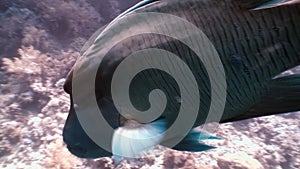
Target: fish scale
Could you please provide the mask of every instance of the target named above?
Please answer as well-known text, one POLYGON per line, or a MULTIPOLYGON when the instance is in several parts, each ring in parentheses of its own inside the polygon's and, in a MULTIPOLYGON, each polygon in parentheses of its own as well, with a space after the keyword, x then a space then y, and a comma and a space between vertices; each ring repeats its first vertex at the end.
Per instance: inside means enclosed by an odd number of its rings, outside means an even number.
MULTIPOLYGON (((295 24, 300 22, 299 16, 295 16, 291 17, 290 13, 299 12, 299 5, 288 7, 281 7, 259 11, 247 11, 238 4, 238 1, 203 1, 197 0, 191 1, 163 0, 157 5, 149 6, 136 10, 136 12, 164 12, 182 17, 193 23, 203 31, 212 42, 220 55, 226 71, 227 76, 235 76, 228 83, 228 88, 229 97, 234 99, 228 101, 227 105, 234 105, 234 103, 240 103, 240 108, 229 106, 228 110, 234 110, 241 113, 249 109, 254 103, 259 102, 259 98, 263 95, 266 90, 268 82, 275 76, 285 70, 299 64, 299 52, 294 50, 299 47, 299 35, 291 36, 291 32, 296 32, 296 25, 287 27, 286 24, 295 24), (251 76, 244 75, 246 70, 240 70, 226 65, 230 65, 228 51, 235 51, 237 56, 241 58, 243 65, 247 65, 246 68, 251 76), (279 44, 282 49, 269 52, 267 49, 279 44), (278 20, 278 18, 291 18, 288 20, 278 20), (239 25, 239 32, 234 28, 239 25), (284 37, 287 43, 282 43, 284 37), (224 10, 227 13, 223 14, 224 10), (252 84, 255 80, 255 85, 252 84)), ((225 110, 224 119, 229 117, 231 112, 225 110)))

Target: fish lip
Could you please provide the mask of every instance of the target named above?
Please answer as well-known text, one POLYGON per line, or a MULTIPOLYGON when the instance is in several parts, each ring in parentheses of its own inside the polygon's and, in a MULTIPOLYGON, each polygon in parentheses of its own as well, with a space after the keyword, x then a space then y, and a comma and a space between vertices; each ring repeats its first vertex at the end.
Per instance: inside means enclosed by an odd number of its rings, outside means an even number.
POLYGON ((104 157, 108 157, 112 156, 112 153, 106 152, 99 153, 102 150, 98 151, 98 148, 92 148, 85 149, 84 146, 79 146, 83 144, 79 143, 77 143, 73 145, 65 144, 68 146, 66 146, 70 153, 71 153, 76 156, 80 158, 91 159, 101 158, 104 157))
POLYGON ((67 149, 74 155, 80 158, 88 158, 87 153, 88 151, 85 149, 78 146, 81 144, 78 144, 74 146, 67 145, 67 149))

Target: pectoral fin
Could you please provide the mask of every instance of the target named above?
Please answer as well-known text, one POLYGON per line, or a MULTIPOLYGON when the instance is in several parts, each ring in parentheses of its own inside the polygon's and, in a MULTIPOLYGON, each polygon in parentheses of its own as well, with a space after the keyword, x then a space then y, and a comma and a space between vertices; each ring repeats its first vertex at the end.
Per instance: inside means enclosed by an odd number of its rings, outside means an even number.
POLYGON ((256 117, 276 114, 288 112, 299 111, 300 109, 300 74, 286 76, 278 78, 272 80, 270 84, 270 87, 266 95, 262 98, 260 102, 256 105, 249 111, 239 116, 235 117, 231 119, 222 121, 223 122, 229 122, 246 119, 256 117))
POLYGON ((215 148, 215 147, 204 144, 201 140, 222 139, 217 137, 209 135, 203 132, 197 131, 194 129, 190 131, 187 136, 182 139, 177 145, 172 148, 172 149, 177 150, 184 151, 197 152, 209 150, 215 148))
POLYGON ((120 161, 122 157, 134 158, 142 156, 143 154, 155 146, 158 145, 163 138, 163 134, 162 134, 166 129, 166 122, 164 119, 160 119, 151 123, 134 127, 119 127, 114 133, 112 143, 112 149, 114 157, 116 162, 120 161))

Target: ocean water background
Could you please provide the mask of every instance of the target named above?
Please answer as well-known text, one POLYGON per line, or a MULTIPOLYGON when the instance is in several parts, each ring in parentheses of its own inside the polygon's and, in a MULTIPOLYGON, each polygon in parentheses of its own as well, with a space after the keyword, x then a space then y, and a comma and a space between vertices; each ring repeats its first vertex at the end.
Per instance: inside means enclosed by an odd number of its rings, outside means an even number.
MULTIPOLYGON (((208 169, 227 168, 272 168, 281 169, 300 168, 300 112, 296 112, 252 119, 231 123, 222 124, 216 134, 224 140, 208 142, 218 148, 210 151, 198 153, 180 152, 158 147, 154 157, 144 158, 122 162, 117 166, 113 166, 111 158, 105 158, 90 160, 78 158, 69 153, 62 140, 62 129, 68 114, 69 104, 69 97, 62 88, 66 76, 79 54, 80 49, 85 42, 96 30, 110 21, 123 11, 137 2, 139 0, 75 0, 71 1, 53 0, 40 1, 36 0, 0 0, 0 7, 0 121, 0 168, 130 168, 204 168, 208 169)), ((283 74, 300 73, 300 66, 283 74)))

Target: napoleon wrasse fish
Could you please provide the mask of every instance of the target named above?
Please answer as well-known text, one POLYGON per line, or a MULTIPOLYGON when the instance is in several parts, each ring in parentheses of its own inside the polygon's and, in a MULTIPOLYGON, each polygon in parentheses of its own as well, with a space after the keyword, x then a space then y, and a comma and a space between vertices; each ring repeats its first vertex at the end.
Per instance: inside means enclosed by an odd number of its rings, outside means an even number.
MULTIPOLYGON (((146 0, 129 9, 118 17, 121 18, 133 13, 144 12, 157 12, 171 14, 185 19, 192 23, 202 30, 214 46, 219 55, 226 74, 227 92, 225 108, 220 122, 227 122, 274 114, 300 110, 300 75, 294 75, 274 78, 279 74, 300 64, 300 0, 146 0)), ((196 76, 197 83, 202 85, 199 89, 201 105, 193 128, 205 123, 205 118, 209 110, 211 99, 211 91, 209 78, 205 68, 189 48, 175 39, 161 35, 146 34, 134 36, 115 45, 103 60, 98 70, 95 82, 95 91, 98 103, 103 115, 111 126, 116 129, 121 126, 124 119, 115 108, 111 94, 111 84, 113 73, 125 57, 138 50, 150 48, 160 48, 174 53, 187 63, 196 76)), ((148 93, 155 88, 160 88, 166 93, 168 101, 167 106, 162 115, 155 121, 148 124, 160 131, 173 122, 180 108, 180 92, 176 83, 169 75, 157 70, 149 70, 150 72, 137 75, 130 91, 132 104, 142 111, 149 108, 148 93)), ((86 158, 98 158, 112 155, 111 153, 103 149, 93 142, 85 132, 79 122, 75 112, 72 94, 72 79, 77 78, 73 76, 73 70, 71 70, 64 86, 65 91, 71 95, 71 108, 63 132, 63 138, 70 152, 79 157, 86 158)), ((213 147, 199 143, 199 133, 192 129, 183 140, 172 149, 187 151, 203 151, 213 147)), ((148 29, 139 23, 135 23, 117 33, 109 33, 110 29, 103 33, 113 40, 130 29, 148 29)), ((95 35, 87 46, 83 48, 82 54, 86 55, 93 54, 87 50, 90 46, 99 49, 103 46, 103 41, 99 44, 95 35)), ((95 65, 91 62, 85 64, 89 67, 95 65)), ((122 140, 117 147, 122 148, 122 140)), ((99 29, 98 34, 103 32, 99 29)), ((118 22, 117 18, 113 22, 118 22)))

